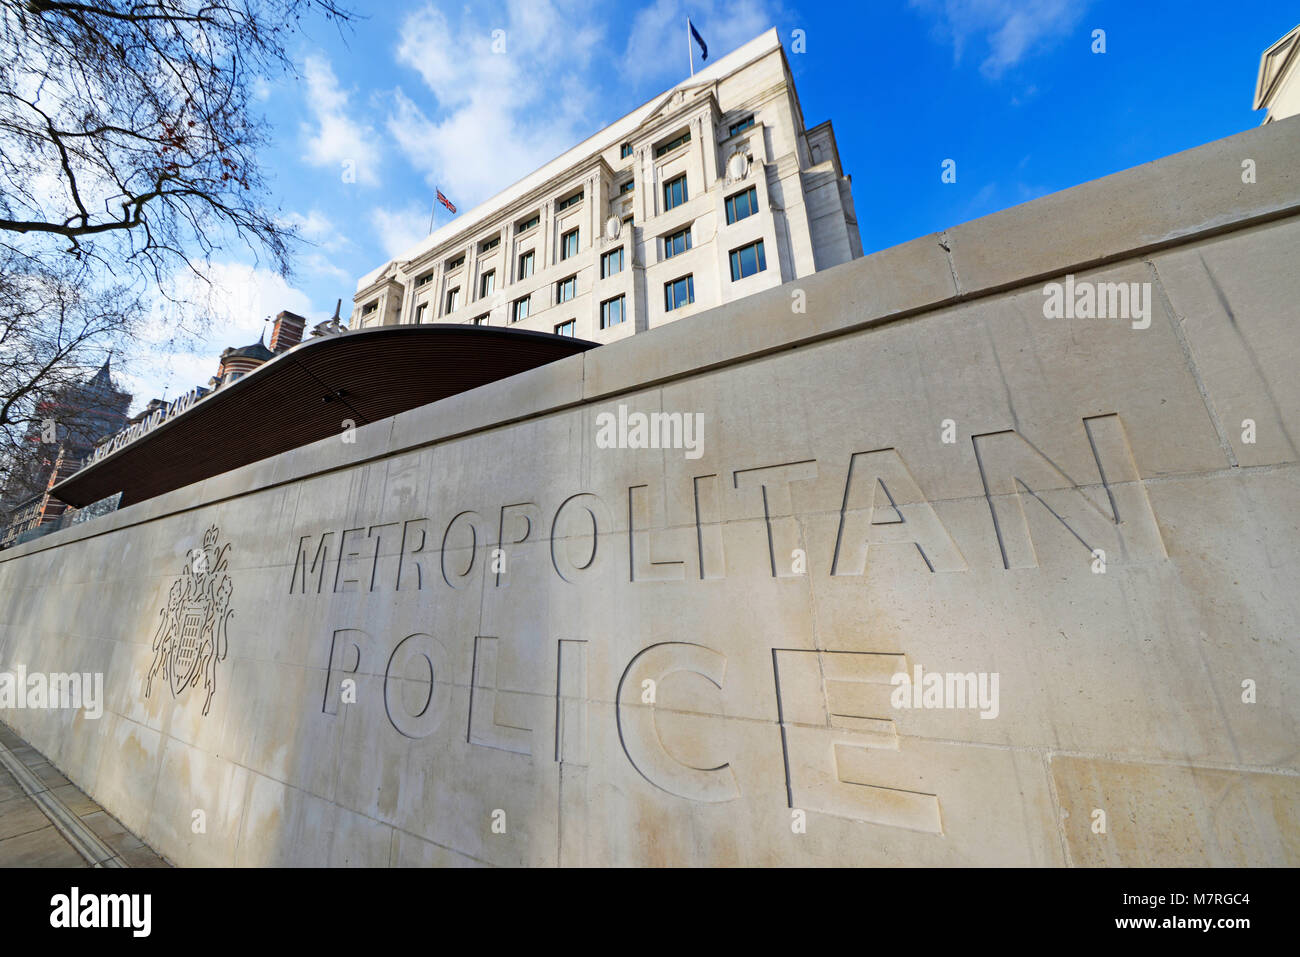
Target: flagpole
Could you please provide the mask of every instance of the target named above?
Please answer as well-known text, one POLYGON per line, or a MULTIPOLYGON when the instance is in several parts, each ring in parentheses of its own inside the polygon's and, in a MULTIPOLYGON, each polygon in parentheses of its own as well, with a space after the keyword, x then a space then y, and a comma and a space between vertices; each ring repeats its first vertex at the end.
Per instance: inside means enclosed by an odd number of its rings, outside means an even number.
POLYGON ((690 21, 688 16, 687 21, 687 32, 688 56, 690 60, 690 69, 692 78, 694 74, 693 59, 693 51, 691 34, 690 29, 690 21))
POLYGON ((428 233, 431 234, 433 229, 434 218, 436 211, 437 200, 436 199, 436 193, 437 189, 435 186, 435 200, 431 204, 431 208, 430 223, 428 233))

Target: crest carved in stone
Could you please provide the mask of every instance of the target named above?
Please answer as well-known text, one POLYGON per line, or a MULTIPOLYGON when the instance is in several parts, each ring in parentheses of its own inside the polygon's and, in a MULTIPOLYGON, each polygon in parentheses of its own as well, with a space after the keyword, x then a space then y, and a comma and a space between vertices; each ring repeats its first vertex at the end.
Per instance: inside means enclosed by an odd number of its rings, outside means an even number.
POLYGON ((229 607, 234 584, 226 570, 229 544, 219 545, 220 531, 214 524, 204 535, 202 547, 190 550, 184 571, 171 585, 152 644, 154 658, 146 679, 145 697, 149 696, 156 674, 169 685, 175 698, 202 681, 206 693, 202 713, 207 716, 216 686, 216 667, 227 655, 227 625, 234 611, 229 607))

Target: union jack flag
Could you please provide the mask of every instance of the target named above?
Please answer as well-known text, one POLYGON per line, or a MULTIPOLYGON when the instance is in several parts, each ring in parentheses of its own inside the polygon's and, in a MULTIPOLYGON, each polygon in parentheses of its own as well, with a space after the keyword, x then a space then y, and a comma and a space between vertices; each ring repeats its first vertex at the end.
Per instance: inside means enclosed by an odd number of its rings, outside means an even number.
POLYGON ((436 190, 436 195, 437 201, 443 205, 453 214, 457 212, 456 207, 442 194, 440 190, 436 190))

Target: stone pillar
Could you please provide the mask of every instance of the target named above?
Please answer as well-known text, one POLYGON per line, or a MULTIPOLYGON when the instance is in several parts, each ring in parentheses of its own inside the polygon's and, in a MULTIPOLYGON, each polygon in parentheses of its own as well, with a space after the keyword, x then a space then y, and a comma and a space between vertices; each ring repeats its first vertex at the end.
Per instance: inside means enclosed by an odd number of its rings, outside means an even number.
POLYGON ((654 193, 656 187, 653 160, 650 146, 642 146, 635 151, 636 186, 634 193, 634 222, 643 223, 655 214, 654 193))
POLYGON ((517 252, 513 246, 514 230, 514 223, 512 219, 502 227, 500 249, 502 264, 499 268, 501 274, 498 288, 503 290, 513 283, 517 257, 517 252))
POLYGON ((589 218, 590 225, 588 236, 590 251, 593 255, 594 261, 598 261, 603 229, 604 211, 607 205, 604 190, 604 177, 597 171, 590 175, 584 188, 586 201, 589 208, 589 218))
POLYGON ((703 164, 704 186, 706 191, 713 189, 719 178, 718 163, 718 155, 717 130, 713 114, 711 110, 701 117, 701 145, 703 149, 703 164))
MULTIPOLYGON (((703 195, 710 188, 711 180, 706 177, 706 164, 705 155, 708 145, 705 141, 702 117, 697 115, 690 122, 689 126, 692 142, 689 152, 690 159, 688 163, 689 170, 688 181, 692 181, 696 184, 695 189, 699 190, 699 195, 703 195)), ((692 192, 690 198, 694 198, 696 194, 692 192)))
POLYGON ((555 263, 553 257, 557 244, 552 234, 555 228, 554 200, 544 203, 540 212, 539 233, 539 240, 537 250, 537 262, 535 271, 542 271, 555 263))

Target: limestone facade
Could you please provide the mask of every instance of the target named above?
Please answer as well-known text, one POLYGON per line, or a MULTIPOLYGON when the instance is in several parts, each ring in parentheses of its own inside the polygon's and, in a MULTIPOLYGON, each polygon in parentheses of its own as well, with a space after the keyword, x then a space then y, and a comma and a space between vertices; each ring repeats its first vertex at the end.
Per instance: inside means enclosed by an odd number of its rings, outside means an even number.
POLYGON ((359 281, 350 326, 356 328, 398 323, 443 322, 509 325, 608 343, 862 256, 849 179, 842 171, 830 120, 807 129, 781 43, 773 29, 614 123, 359 281))

